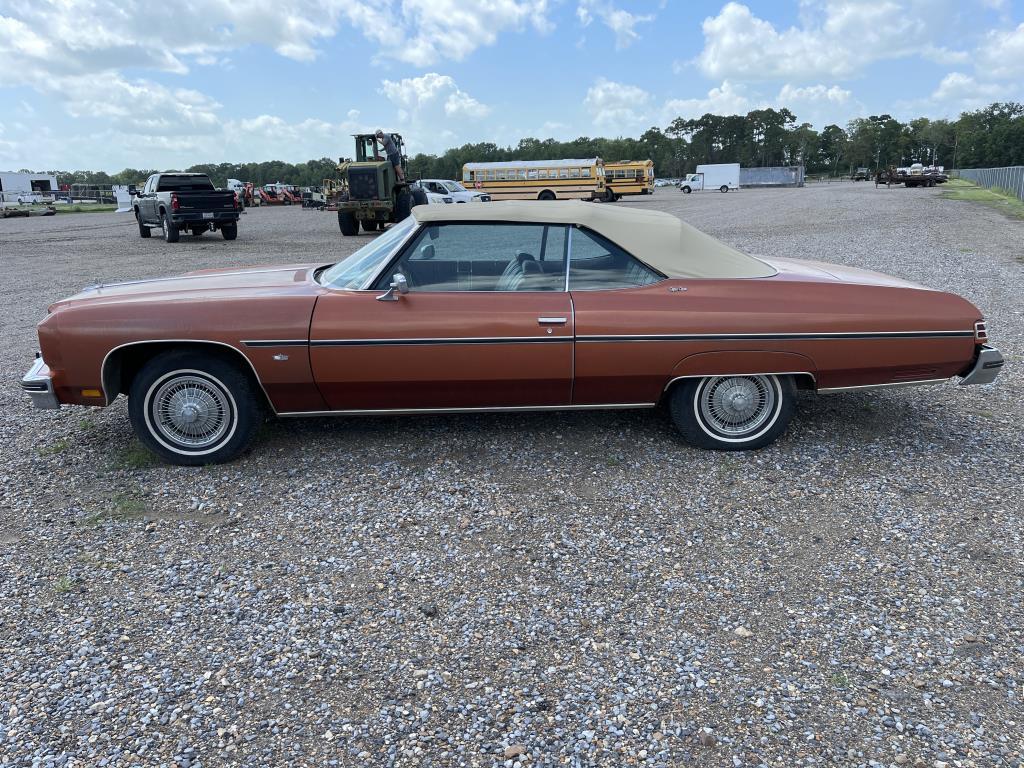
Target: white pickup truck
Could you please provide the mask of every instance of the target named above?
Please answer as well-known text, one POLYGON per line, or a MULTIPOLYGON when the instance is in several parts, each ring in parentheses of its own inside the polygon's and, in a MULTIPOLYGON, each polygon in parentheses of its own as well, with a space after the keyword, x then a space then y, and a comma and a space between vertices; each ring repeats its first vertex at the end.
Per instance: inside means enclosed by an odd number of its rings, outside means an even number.
POLYGON ((457 181, 442 179, 419 179, 419 185, 427 194, 430 202, 458 203, 477 202, 486 202, 491 200, 491 195, 477 191, 470 191, 457 181), (434 199, 435 194, 443 199, 438 200, 434 199))

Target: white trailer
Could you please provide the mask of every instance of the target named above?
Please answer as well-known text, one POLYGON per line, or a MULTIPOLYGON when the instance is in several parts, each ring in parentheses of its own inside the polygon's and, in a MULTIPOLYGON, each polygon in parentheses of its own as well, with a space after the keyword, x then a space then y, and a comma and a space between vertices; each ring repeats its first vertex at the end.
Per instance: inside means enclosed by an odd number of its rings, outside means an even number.
POLYGON ((681 191, 688 194, 693 191, 710 190, 716 189, 723 193, 739 189, 740 163, 729 163, 727 164, 718 164, 698 165, 695 173, 687 176, 680 184, 681 191))
POLYGON ((0 202, 15 203, 19 202, 19 197, 25 202, 48 202, 53 200, 53 193, 58 191, 57 180, 53 175, 42 173, 0 172, 0 202))

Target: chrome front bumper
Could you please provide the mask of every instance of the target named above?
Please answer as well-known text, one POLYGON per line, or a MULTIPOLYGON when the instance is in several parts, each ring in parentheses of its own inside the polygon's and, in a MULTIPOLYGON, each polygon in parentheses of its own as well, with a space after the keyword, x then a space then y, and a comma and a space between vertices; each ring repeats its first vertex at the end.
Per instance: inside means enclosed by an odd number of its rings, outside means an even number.
POLYGON ((41 409, 60 409, 60 404, 53 390, 52 379, 49 368, 39 354, 29 370, 21 380, 21 387, 23 391, 31 400, 34 407, 41 409))
POLYGON ((990 384, 996 379, 1004 363, 1004 359, 998 349, 983 344, 979 350, 975 363, 967 374, 963 376, 960 382, 961 385, 990 384))

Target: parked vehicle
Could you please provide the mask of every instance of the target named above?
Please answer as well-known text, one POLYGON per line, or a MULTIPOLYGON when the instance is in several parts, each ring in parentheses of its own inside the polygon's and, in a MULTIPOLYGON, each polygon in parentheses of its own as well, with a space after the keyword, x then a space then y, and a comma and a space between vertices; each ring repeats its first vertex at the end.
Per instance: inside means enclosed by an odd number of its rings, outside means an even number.
POLYGON ((865 181, 870 180, 871 176, 870 170, 866 167, 858 167, 851 175, 851 181, 865 181))
POLYGON ((689 175, 680 183, 681 192, 688 194, 694 191, 717 189, 723 193, 733 190, 739 189, 740 166, 739 163, 698 165, 695 173, 689 175))
POLYGON ((794 411, 798 388, 822 393, 935 382, 959 375, 962 384, 990 384, 1004 361, 988 343, 985 321, 977 308, 960 297, 864 270, 799 260, 749 257, 663 212, 571 203, 498 202, 488 205, 422 205, 403 221, 337 263, 205 270, 173 278, 93 286, 53 305, 38 327, 41 352, 20 384, 36 407, 105 406, 127 393, 130 421, 143 444, 169 462, 194 465, 230 460, 250 444, 265 413, 290 416, 582 409, 650 408, 664 403, 683 436, 694 445, 726 451, 767 446, 783 432, 794 411))
POLYGON ((353 236, 358 234, 360 227, 366 232, 375 232, 383 229, 387 224, 399 222, 407 218, 414 204, 427 202, 422 192, 411 190, 408 178, 408 163, 402 135, 390 132, 389 137, 397 150, 402 177, 401 179, 394 164, 384 156, 375 134, 355 134, 355 161, 342 159, 338 164, 339 179, 328 185, 325 180, 325 188, 330 187, 334 193, 328 198, 328 209, 337 211, 339 228, 343 236, 353 236))
POLYGON ((251 182, 245 182, 235 179, 227 179, 227 188, 236 193, 243 208, 259 205, 260 201, 259 197, 255 192, 255 185, 251 182))
POLYGON ((216 190, 207 174, 187 173, 167 173, 150 175, 142 191, 133 197, 132 206, 141 238, 150 238, 152 227, 162 227, 166 243, 178 242, 182 230, 189 231, 194 236, 201 236, 204 232, 220 230, 225 240, 236 240, 239 215, 239 202, 236 192, 229 190, 216 190))
POLYGON ((450 198, 451 202, 457 203, 478 202, 488 202, 492 199, 489 194, 478 191, 471 191, 455 180, 437 179, 419 179, 418 184, 426 193, 440 196, 444 198, 450 198))
POLYGON ((450 194, 432 191, 428 191, 421 181, 410 183, 410 191, 421 195, 427 204, 451 204, 455 202, 450 194))
POLYGON ((615 202, 625 195, 644 195, 653 194, 655 185, 653 160, 642 161, 631 161, 605 162, 606 201, 615 202))
POLYGON ((482 192, 489 194, 493 200, 541 200, 545 201, 574 199, 587 200, 607 200, 607 194, 604 164, 601 158, 584 159, 537 160, 464 163, 463 169, 463 182, 482 192))

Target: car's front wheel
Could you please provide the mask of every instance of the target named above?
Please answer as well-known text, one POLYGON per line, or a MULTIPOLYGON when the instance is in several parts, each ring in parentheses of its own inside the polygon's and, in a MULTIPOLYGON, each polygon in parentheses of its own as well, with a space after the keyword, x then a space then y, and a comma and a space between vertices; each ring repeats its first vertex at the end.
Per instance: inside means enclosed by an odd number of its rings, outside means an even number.
POLYGON ((188 351, 170 351, 154 357, 135 376, 130 386, 128 408, 133 428, 142 443, 165 461, 181 465, 199 465, 226 462, 240 455, 250 444, 262 420, 263 408, 257 386, 245 371, 225 360, 212 355, 188 351))
POLYGON ((694 446, 716 450, 731 451, 761 448, 771 443, 785 431, 794 413, 796 388, 791 376, 765 375, 745 375, 715 376, 686 380, 672 391, 669 405, 674 424, 686 440, 694 446))
POLYGON ((149 227, 143 224, 140 211, 136 208, 135 215, 137 222, 140 238, 151 238, 151 232, 149 227))

